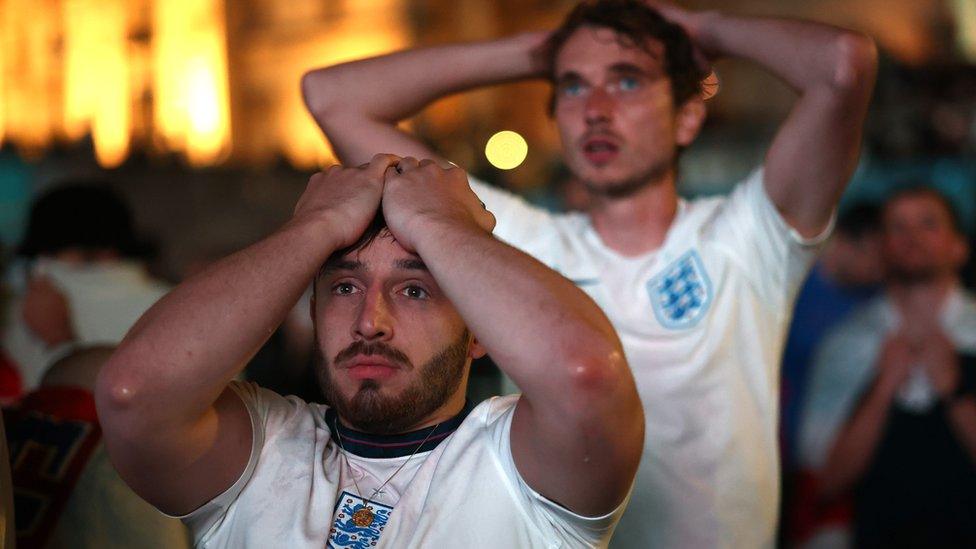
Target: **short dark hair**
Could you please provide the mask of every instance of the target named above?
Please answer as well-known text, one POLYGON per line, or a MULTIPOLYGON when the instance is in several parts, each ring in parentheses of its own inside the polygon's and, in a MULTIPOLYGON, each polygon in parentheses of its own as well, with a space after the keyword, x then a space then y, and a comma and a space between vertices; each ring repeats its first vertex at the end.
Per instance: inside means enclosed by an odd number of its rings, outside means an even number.
MULTIPOLYGON (((660 13, 639 0, 584 0, 578 4, 557 29, 551 33, 539 52, 548 69, 550 81, 555 82, 555 61, 566 41, 581 27, 600 27, 610 29, 617 33, 619 42, 629 47, 637 47, 649 52, 647 40, 659 40, 664 46, 665 53, 664 68, 671 81, 672 93, 675 105, 681 105, 693 96, 702 94, 702 82, 708 74, 695 62, 693 43, 684 29, 664 18, 660 13)), ((550 114, 555 110, 556 96, 554 91, 550 98, 549 109, 550 114)))
POLYGON ((336 263, 348 254, 361 250, 370 244, 384 233, 390 234, 381 209, 376 214, 359 239, 353 244, 332 253, 323 264, 320 269, 318 274, 320 275, 330 266, 336 263))
POLYGON ((151 251, 149 244, 138 239, 135 233, 132 213, 125 199, 101 180, 73 180, 42 195, 31 207, 25 236, 18 250, 19 255, 30 258, 40 255, 54 254, 69 249, 76 248, 88 251, 114 250, 127 257, 143 257, 151 251))
POLYGON ((896 187, 894 191, 889 195, 885 202, 885 207, 897 200, 908 197, 919 196, 927 196, 934 199, 941 204, 949 219, 950 223, 950 228, 957 234, 961 236, 965 235, 961 218, 958 211, 950 199, 944 193, 932 186, 923 183, 913 182, 909 182, 896 187))

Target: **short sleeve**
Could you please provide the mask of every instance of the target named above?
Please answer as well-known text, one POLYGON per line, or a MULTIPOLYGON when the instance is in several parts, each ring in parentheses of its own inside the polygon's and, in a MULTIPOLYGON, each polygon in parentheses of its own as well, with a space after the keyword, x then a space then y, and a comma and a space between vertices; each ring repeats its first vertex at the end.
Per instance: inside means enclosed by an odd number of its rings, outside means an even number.
POLYGON ((515 465, 510 442, 511 424, 518 396, 493 397, 491 411, 488 426, 503 472, 511 482, 529 517, 541 530, 550 532, 554 537, 570 546, 601 547, 606 546, 630 498, 630 493, 616 509, 604 515, 595 517, 586 517, 573 512, 541 495, 525 482, 515 465))
POLYGON ((274 435, 275 428, 300 409, 297 401, 290 400, 250 382, 235 382, 229 384, 229 388, 234 391, 244 404, 250 417, 253 435, 251 452, 245 469, 236 482, 225 491, 189 514, 179 517, 189 528, 196 544, 205 538, 220 526, 228 510, 251 479, 266 441, 274 435))
POLYGON ((715 239, 725 245, 730 255, 740 266, 766 304, 775 310, 788 311, 821 246, 831 234, 834 223, 834 216, 821 234, 811 238, 805 238, 786 222, 769 197, 763 182, 763 169, 757 169, 744 181, 737 186, 719 209, 713 226, 715 239))

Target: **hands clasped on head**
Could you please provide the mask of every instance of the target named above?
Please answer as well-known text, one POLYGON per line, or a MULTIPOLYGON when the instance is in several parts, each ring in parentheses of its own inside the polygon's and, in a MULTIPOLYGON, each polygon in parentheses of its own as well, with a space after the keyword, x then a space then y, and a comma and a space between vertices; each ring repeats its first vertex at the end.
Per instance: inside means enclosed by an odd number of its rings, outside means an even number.
POLYGON ((444 228, 492 232, 496 220, 470 188, 465 172, 456 166, 442 167, 433 161, 378 153, 368 164, 352 168, 335 165, 313 176, 295 209, 294 219, 318 219, 329 223, 338 236, 340 248, 354 244, 380 210, 391 233, 405 250, 415 252, 421 235, 444 228))

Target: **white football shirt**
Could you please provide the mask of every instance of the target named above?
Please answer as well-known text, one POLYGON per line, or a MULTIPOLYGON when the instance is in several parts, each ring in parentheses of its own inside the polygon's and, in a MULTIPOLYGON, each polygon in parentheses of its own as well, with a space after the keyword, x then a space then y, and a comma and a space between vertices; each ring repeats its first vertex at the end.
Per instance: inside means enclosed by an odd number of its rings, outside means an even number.
POLYGON ((251 455, 244 473, 233 486, 183 519, 190 528, 197 546, 208 548, 330 547, 335 548, 367 548, 462 547, 466 548, 535 547, 544 548, 605 546, 625 505, 602 517, 586 518, 573 513, 539 495, 523 481, 514 464, 509 443, 511 421, 518 396, 490 398, 471 410, 458 427, 432 450, 397 458, 365 458, 341 449, 333 440, 326 406, 283 397, 255 385, 234 382, 231 386, 244 402, 251 417, 254 439, 251 455), (392 475, 391 479, 373 499, 374 522, 367 527, 356 526, 350 515, 362 505, 358 494, 369 496, 392 475))
POLYGON ((577 284, 599 304, 619 333, 647 416, 645 447, 631 502, 611 543, 612 547, 661 548, 769 547, 773 545, 779 499, 777 442, 779 363, 787 327, 797 291, 830 229, 814 239, 805 239, 785 222, 767 195, 758 169, 727 197, 680 201, 678 213, 660 249, 637 257, 624 257, 605 246, 584 213, 554 214, 532 207, 516 196, 472 179, 472 187, 497 219, 496 236, 544 262, 577 284))

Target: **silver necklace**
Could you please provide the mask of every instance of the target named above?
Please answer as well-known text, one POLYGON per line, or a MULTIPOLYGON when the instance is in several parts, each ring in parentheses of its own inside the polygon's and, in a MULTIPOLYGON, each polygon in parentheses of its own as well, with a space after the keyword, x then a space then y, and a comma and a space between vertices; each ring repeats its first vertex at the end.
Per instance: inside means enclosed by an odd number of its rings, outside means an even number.
POLYGON ((404 462, 377 488, 372 492, 369 498, 363 497, 350 462, 342 443, 342 435, 338 428, 338 414, 334 422, 334 427, 339 445, 347 465, 352 473, 351 475, 356 489, 356 496, 363 501, 363 507, 355 511, 352 516, 353 523, 359 527, 367 527, 371 525, 375 519, 375 514, 370 504, 378 493, 391 481, 420 450, 427 442, 440 424, 439 422, 431 429, 423 440, 404 462))

